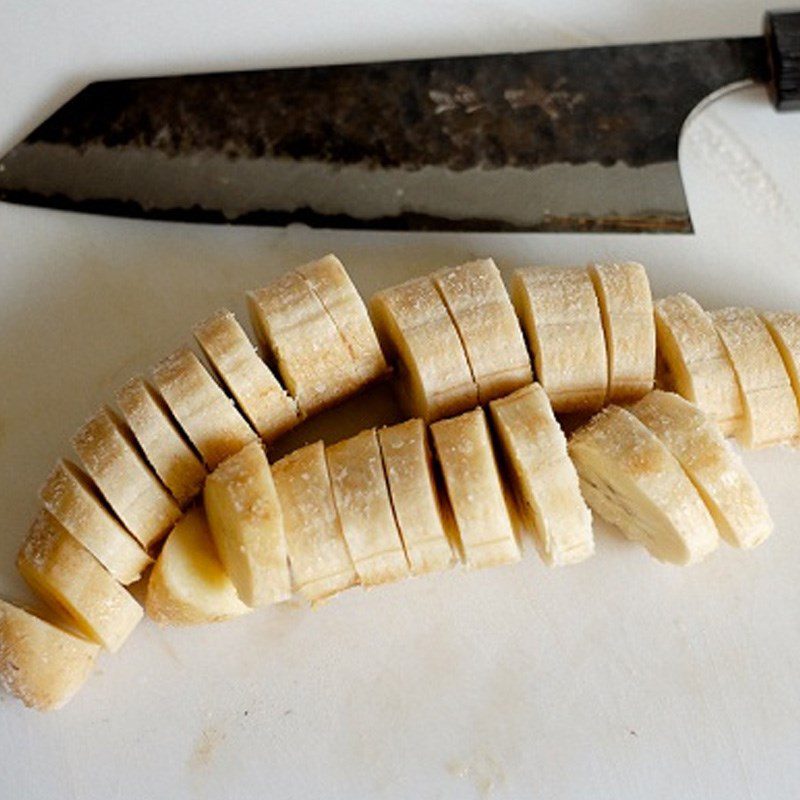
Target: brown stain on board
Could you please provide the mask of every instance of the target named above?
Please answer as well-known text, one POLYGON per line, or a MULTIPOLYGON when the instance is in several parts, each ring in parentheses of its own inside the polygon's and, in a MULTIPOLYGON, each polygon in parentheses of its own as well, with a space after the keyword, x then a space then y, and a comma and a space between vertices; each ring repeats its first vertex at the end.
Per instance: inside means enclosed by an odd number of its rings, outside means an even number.
POLYGON ((193 750, 188 760, 187 765, 190 771, 194 772, 207 770, 211 765, 214 759, 216 751, 221 743, 225 741, 227 734, 223 731, 213 726, 202 730, 195 743, 193 750))

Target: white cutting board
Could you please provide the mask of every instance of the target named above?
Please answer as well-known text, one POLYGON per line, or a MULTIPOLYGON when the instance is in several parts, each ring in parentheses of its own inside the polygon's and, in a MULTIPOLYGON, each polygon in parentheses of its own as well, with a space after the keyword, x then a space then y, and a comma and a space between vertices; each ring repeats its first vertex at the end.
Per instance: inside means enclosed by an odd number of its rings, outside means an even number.
MULTIPOLYGON (((530 548, 521 566, 470 574, 458 571, 366 593, 353 591, 315 612, 289 605, 214 627, 169 631, 144 622, 117 656, 105 656, 84 691, 63 711, 49 716, 28 711, 6 696, 0 702, 0 799, 149 798, 526 798, 792 800, 800 795, 800 542, 796 513, 800 453, 774 450, 745 455, 776 517, 776 534, 754 553, 723 548, 704 564, 684 570, 662 566, 604 526, 597 526, 598 554, 580 566, 548 571, 530 548)), ((15 551, 35 508, 35 490, 77 425, 122 382, 185 340, 190 325, 223 304, 243 312, 242 291, 330 249, 339 253, 365 295, 408 276, 480 255, 494 255, 505 271, 527 263, 581 263, 590 258, 635 258, 646 263, 657 296, 683 288, 707 305, 746 304, 800 310, 800 114, 777 116, 757 89, 727 96, 695 118, 684 136, 681 156, 697 232, 696 236, 355 234, 288 230, 225 229, 98 219, 0 205, 0 594, 26 597, 13 566, 15 551)), ((6 147, 90 76, 504 49, 756 31, 761 3, 572 2, 430 3, 230 2, 113 3, 0 0, 0 149, 6 147)), ((390 413, 391 403, 378 392, 378 403, 356 403, 312 429, 336 439, 390 413)))

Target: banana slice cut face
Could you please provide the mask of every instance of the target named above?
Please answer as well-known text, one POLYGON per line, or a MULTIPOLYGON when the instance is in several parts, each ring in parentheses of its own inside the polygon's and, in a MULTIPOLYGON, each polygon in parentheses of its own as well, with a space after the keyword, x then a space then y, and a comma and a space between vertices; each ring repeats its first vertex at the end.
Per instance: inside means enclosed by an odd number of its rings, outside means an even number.
POLYGON ((800 405, 800 314, 789 312, 774 312, 760 314, 782 358, 793 388, 796 400, 800 405))

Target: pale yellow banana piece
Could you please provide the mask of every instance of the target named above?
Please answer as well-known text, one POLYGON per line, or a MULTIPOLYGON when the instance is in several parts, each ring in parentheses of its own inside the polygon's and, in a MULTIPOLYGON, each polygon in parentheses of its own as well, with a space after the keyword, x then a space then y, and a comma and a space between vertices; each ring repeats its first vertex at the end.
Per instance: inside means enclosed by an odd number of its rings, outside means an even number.
POLYGON ((501 481, 484 412, 479 408, 454 418, 439 421, 430 426, 437 456, 443 473, 450 505, 454 516, 465 563, 469 568, 480 568, 515 562, 521 557, 507 501, 501 481))
POLYGON ((48 477, 39 494, 44 508, 54 516, 76 540, 89 550, 114 578, 126 585, 136 581, 151 562, 151 558, 107 509, 87 476, 74 464, 66 460, 60 460, 48 477))
POLYGON ((723 344, 710 318, 696 300, 684 293, 657 300, 654 304, 658 354, 667 371, 666 377, 660 377, 660 384, 667 386, 697 406, 717 423, 725 435, 734 434, 741 423, 743 415, 741 396, 734 371, 723 344))
POLYGON ((282 511, 275 488, 269 464, 261 443, 256 441, 249 444, 238 453, 222 462, 207 478, 204 490, 204 503, 209 527, 221 560, 242 601, 251 608, 288 600, 291 595, 291 585, 282 511))
POLYGON ((326 448, 326 456, 335 503, 345 541, 362 585, 370 586, 397 580, 409 576, 409 569, 400 535, 393 513, 375 429, 368 429, 355 436, 326 448))
POLYGON ((760 314, 765 323, 773 340, 779 351, 792 384, 796 400, 800 405, 800 314, 792 312, 772 312, 760 314))
POLYGON ((454 554, 445 528, 432 469, 432 462, 426 427, 420 419, 413 419, 403 423, 378 430, 378 437, 393 508, 412 573, 416 575, 446 569, 454 563, 454 554))
POLYGON ((744 409, 744 421, 736 435, 745 447, 756 448, 790 442, 800 437, 800 414, 789 376, 780 353, 764 323, 751 308, 727 308, 711 312, 710 316, 723 342, 736 374, 744 409))
POLYGON ((68 702, 83 685, 93 669, 99 650, 98 645, 68 633, 30 612, 0 599, 0 686, 23 702, 26 706, 44 711, 59 709, 68 702))
POLYGON ((597 297, 587 270, 546 267, 531 267, 515 272, 511 287, 512 298, 533 354, 536 377, 546 392, 554 410, 558 412, 593 411, 603 406, 608 386, 608 367, 605 339, 597 297))
POLYGON ((297 589, 306 600, 313 603, 320 602, 356 584, 358 577, 344 539, 333 496, 323 443, 319 441, 296 450, 282 458, 272 466, 274 484, 283 512, 285 534, 292 575, 297 589))
POLYGON ((750 548, 759 544, 771 534, 773 525, 765 500, 739 457, 724 438, 717 425, 699 409, 677 394, 654 390, 631 407, 630 411, 658 437, 682 466, 705 502, 723 539, 735 547, 750 548))
POLYGON ((424 276, 380 292, 371 299, 370 308, 379 336, 387 351, 397 358, 399 399, 408 415, 431 421, 474 407, 478 401, 478 393, 459 334, 444 302, 430 278, 424 276))
POLYGON ((267 365, 258 354, 241 326, 231 311, 222 310, 194 328, 194 335, 217 374, 233 396, 244 414, 263 440, 270 443, 300 422, 296 403, 283 388, 267 365))
POLYGON ((17 557, 17 566, 22 576, 35 592, 56 611, 68 618, 79 631, 111 652, 118 651, 142 617, 142 609, 133 598, 101 565, 49 512, 42 510, 32 525, 17 557))
POLYGON ((170 413, 163 400, 146 381, 137 377, 125 384, 116 394, 116 401, 145 456, 161 480, 182 508, 201 491, 206 473, 203 464, 183 437, 171 417, 170 413))
POLYGON ((174 416, 209 468, 213 469, 224 459, 235 453, 255 438, 256 434, 192 351, 185 347, 177 350, 157 365, 153 371, 154 383, 174 416))
POLYGON ((483 404, 532 382, 531 364, 520 326, 499 271, 492 259, 483 259, 438 271, 431 276, 451 315, 460 336, 478 392, 479 402, 483 404))
POLYGON ((104 407, 73 436, 72 443, 85 468, 115 513, 134 537, 146 548, 162 538, 180 516, 180 509, 140 455, 128 430, 110 409, 104 407))
POLYGON ((569 443, 569 453, 577 469, 584 498, 595 513, 616 526, 630 539, 642 543, 654 558, 670 563, 684 565, 700 561, 718 547, 718 531, 700 495, 680 464, 663 443, 647 427, 628 411, 616 406, 610 406, 573 434, 569 443))
POLYGON ((576 470, 568 456, 566 438, 555 417, 545 391, 536 383, 523 388, 504 398, 494 400, 490 405, 494 426, 498 434, 521 508, 532 530, 541 558, 549 565, 573 564, 583 560, 595 553, 591 515, 581 495, 576 470))
POLYGON ((219 558, 202 507, 194 507, 177 523, 167 539, 149 578, 145 606, 148 616, 159 623, 170 625, 194 625, 226 620, 247 613, 251 609, 241 601, 219 558))
POLYGON ((608 361, 608 389, 607 400, 611 402, 628 402, 640 398, 653 388, 655 375, 656 343, 652 296, 646 271, 641 264, 634 262, 592 264, 589 269, 599 303, 604 330, 608 361))

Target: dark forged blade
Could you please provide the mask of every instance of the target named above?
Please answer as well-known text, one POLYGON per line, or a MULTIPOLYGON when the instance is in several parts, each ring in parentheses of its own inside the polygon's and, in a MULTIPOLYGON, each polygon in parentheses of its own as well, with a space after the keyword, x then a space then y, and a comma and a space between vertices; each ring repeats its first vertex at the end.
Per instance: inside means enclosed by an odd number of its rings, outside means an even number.
POLYGON ((686 42, 132 80, 91 84, 0 161, 0 198, 11 201, 94 212, 165 219, 278 225, 296 221, 314 226, 392 229, 578 231, 692 231, 677 161, 679 133, 688 114, 703 98, 725 85, 745 79, 765 80, 766 58, 761 38, 686 42))

